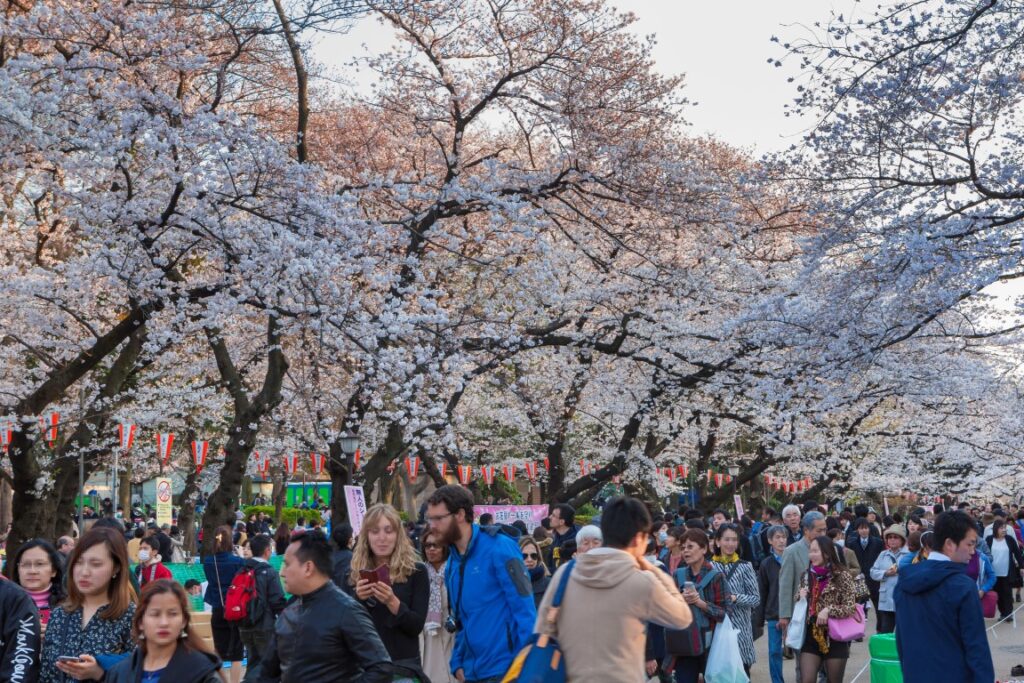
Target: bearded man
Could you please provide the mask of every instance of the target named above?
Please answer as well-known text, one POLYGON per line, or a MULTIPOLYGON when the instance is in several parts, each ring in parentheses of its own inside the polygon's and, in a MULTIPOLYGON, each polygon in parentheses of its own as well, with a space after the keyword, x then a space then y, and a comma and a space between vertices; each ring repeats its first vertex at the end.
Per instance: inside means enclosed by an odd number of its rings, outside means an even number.
POLYGON ((498 683, 509 668, 514 658, 530 637, 536 616, 532 585, 517 541, 508 527, 474 525, 474 500, 470 491, 460 486, 446 485, 437 489, 427 501, 426 521, 450 549, 445 576, 451 611, 445 628, 456 635, 450 667, 453 674, 461 683, 498 683))

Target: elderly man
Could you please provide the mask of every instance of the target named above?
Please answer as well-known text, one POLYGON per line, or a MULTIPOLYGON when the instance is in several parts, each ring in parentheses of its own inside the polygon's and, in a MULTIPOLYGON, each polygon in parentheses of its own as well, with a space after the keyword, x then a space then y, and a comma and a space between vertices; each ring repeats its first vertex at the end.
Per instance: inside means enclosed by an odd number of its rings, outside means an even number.
MULTIPOLYGON (((808 553, 810 544, 817 537, 825 534, 826 524, 824 515, 817 511, 810 511, 804 515, 801 523, 802 531, 802 539, 786 548, 779 573, 779 601, 778 626, 784 637, 793 614, 794 597, 799 592, 801 576, 807 572, 810 562, 808 553)), ((799 652, 795 651, 796 680, 802 680, 799 652)))
POLYGON ((577 533, 575 539, 577 546, 577 556, 584 554, 588 551, 602 546, 603 539, 601 529, 594 525, 585 525, 577 533))

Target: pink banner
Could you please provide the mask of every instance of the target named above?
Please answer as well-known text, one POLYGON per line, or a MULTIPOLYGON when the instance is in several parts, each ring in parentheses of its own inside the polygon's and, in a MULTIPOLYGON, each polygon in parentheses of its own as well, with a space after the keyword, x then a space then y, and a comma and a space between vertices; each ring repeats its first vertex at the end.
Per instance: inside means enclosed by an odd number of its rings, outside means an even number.
POLYGON ((521 520, 525 522, 530 533, 537 527, 541 525, 541 521, 548 516, 549 505, 531 505, 527 506, 507 505, 474 505, 474 515, 478 521, 481 514, 489 513, 493 516, 495 524, 503 524, 510 525, 517 520, 521 520))

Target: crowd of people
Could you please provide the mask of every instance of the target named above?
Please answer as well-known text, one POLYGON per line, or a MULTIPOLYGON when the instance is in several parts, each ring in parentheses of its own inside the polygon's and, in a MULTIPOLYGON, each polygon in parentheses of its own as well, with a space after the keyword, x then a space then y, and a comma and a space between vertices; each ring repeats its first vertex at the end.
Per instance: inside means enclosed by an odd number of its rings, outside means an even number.
POLYGON ((766 636, 771 683, 841 683, 855 638, 836 634, 835 621, 864 620, 873 609, 877 633, 897 632, 905 682, 948 680, 987 682, 995 680, 982 615, 1009 617, 1020 598, 1024 560, 1024 512, 1008 507, 914 510, 907 516, 881 516, 865 505, 829 513, 813 501, 734 520, 727 510, 655 510, 634 498, 612 498, 589 524, 579 525, 571 505, 554 505, 541 526, 495 524, 488 514, 475 518, 472 492, 457 485, 435 490, 421 508, 419 522, 405 523, 396 509, 383 503, 368 509, 357 534, 348 523, 334 524, 329 538, 319 526, 273 524, 261 513, 220 526, 201 563, 205 581, 176 582, 162 558, 175 556, 177 530, 146 523, 131 529, 97 522, 80 538, 32 539, 10 553, 0 593, 0 681, 53 683, 71 680, 155 683, 381 681, 398 678, 439 683, 496 683, 506 678, 530 638, 558 636, 569 680, 699 683, 726 619, 735 629, 739 662, 748 675, 758 665, 754 642, 766 636), (192 595, 200 595, 209 615, 213 648, 194 629, 192 595), (279 573, 269 561, 275 554, 284 556, 279 573))

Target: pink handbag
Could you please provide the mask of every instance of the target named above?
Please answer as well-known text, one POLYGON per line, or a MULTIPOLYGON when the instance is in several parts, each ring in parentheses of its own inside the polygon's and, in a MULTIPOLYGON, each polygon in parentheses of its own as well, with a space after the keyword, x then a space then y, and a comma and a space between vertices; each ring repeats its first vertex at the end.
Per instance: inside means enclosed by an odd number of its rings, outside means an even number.
POLYGON ((857 604, 855 613, 849 617, 841 618, 835 618, 829 617, 828 622, 829 634, 829 638, 834 641, 841 642, 849 642, 865 637, 865 625, 866 623, 863 605, 857 604))
POLYGON ((998 599, 997 593, 993 591, 986 591, 981 599, 981 603, 983 611, 983 618, 995 618, 998 599))

